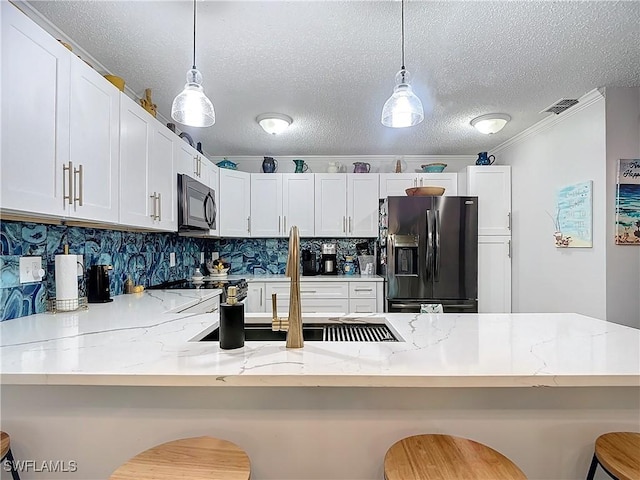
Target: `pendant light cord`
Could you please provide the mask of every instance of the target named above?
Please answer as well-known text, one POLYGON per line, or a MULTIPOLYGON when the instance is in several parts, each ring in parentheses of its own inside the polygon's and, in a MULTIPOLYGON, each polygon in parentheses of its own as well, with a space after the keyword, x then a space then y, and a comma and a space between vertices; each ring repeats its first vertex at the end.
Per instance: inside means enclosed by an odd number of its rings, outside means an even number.
POLYGON ((401 69, 405 71, 405 51, 404 30, 404 0, 402 0, 401 3, 401 23, 402 23, 401 27, 402 49, 402 65, 401 69))
POLYGON ((194 0, 193 15, 194 13, 193 26, 193 67, 194 71, 196 68, 196 0, 194 0))

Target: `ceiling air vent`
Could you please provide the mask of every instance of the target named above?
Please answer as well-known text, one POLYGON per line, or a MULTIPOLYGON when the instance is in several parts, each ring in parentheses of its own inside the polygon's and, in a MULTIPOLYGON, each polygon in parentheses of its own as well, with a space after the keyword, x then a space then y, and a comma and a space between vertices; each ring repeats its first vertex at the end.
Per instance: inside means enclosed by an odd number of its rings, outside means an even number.
POLYGON ((579 103, 577 99, 561 99, 539 113, 550 113, 559 114, 563 112, 569 108, 579 103))

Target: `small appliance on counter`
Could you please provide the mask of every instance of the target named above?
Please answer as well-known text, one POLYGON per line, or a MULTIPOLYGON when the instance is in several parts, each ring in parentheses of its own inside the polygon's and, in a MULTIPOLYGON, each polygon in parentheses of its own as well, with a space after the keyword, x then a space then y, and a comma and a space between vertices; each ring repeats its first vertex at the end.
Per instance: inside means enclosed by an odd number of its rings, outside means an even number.
POLYGON ((323 243, 321 249, 322 251, 320 265, 321 263, 321 274, 326 275, 337 275, 337 248, 336 244, 328 243, 323 243))
POLYGON ((314 276, 318 273, 317 269, 316 254, 308 250, 302 250, 302 276, 314 276))
POLYGON ((89 269, 87 284, 87 295, 89 303, 105 303, 113 301, 110 295, 110 285, 108 272, 112 269, 112 265, 92 265, 89 269))

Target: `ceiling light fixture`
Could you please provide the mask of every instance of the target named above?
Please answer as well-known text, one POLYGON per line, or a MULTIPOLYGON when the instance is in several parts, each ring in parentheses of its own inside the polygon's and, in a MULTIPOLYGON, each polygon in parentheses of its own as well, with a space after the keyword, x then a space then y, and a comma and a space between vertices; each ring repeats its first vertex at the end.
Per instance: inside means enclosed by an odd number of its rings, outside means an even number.
POLYGON ((290 126, 293 121, 291 117, 283 114, 273 113, 266 113, 258 116, 256 120, 265 131, 266 132, 274 135, 282 133, 290 126))
POLYGON ((404 0, 401 1, 401 13, 402 65, 400 70, 396 75, 395 79, 396 83, 393 94, 385 103, 382 111, 381 120, 382 124, 389 127, 400 128, 414 126, 423 121, 424 117, 423 107, 421 101, 413 92, 410 83, 411 78, 409 72, 405 69, 404 20, 404 0))
POLYGON ((214 108, 211 102, 205 94, 202 85, 202 75, 196 67, 196 0, 194 0, 193 11, 193 65, 186 75, 187 82, 182 92, 176 96, 172 104, 171 116, 175 121, 188 126, 199 127, 206 127, 215 124, 215 115, 214 108))
POLYGON ((499 132, 511 118, 508 114, 488 114, 477 117, 471 120, 470 124, 476 128, 480 132, 484 134, 493 134, 499 132))

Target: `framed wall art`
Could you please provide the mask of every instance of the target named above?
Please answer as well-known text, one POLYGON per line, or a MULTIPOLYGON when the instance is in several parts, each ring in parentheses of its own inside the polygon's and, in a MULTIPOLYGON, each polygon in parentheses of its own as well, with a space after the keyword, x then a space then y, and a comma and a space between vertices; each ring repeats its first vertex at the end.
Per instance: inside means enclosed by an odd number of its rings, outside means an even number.
POLYGON ((618 164, 616 198, 616 210, 615 243, 619 245, 640 245, 640 159, 619 159, 618 164))
POLYGON ((592 247, 592 181, 587 181, 563 187, 559 190, 557 195, 556 224, 556 231, 554 234, 555 242, 557 247, 571 248, 579 248, 592 247))

